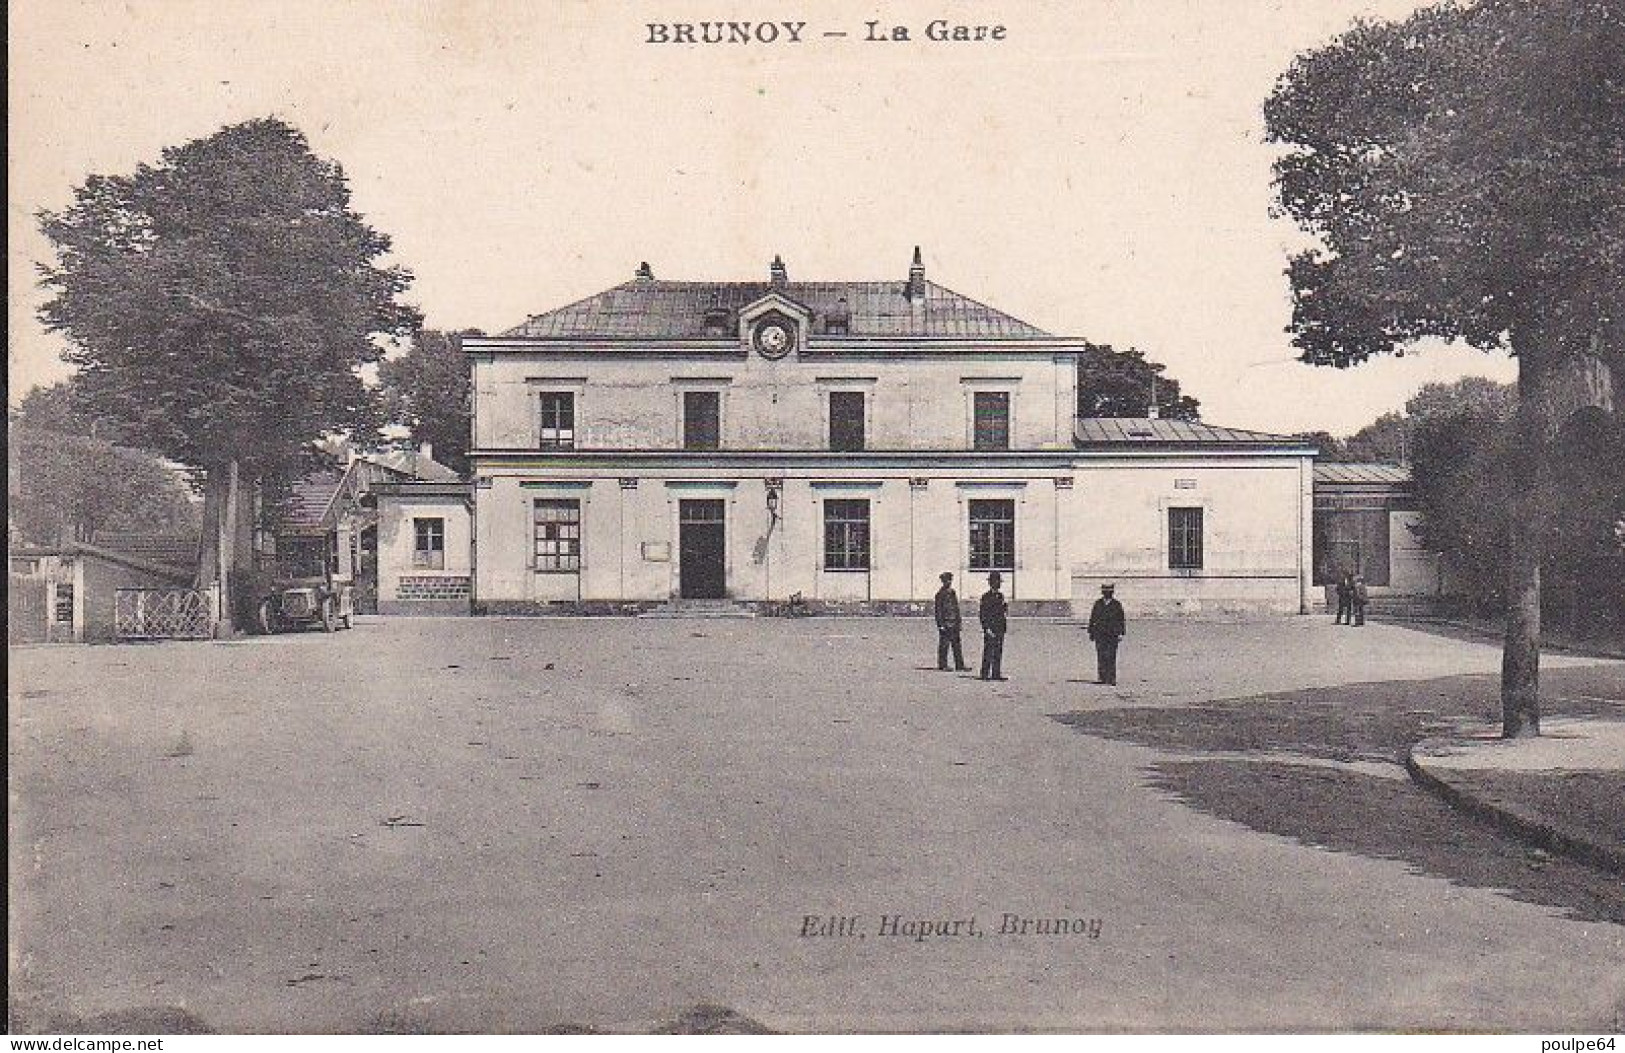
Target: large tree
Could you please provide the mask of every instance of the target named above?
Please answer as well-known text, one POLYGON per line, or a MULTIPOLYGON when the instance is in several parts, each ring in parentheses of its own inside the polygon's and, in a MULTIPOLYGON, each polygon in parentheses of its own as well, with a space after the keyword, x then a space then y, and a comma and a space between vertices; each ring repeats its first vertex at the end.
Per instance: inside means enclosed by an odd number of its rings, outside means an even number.
POLYGON ((131 441, 205 473, 205 543, 198 575, 225 588, 242 562, 237 551, 244 527, 238 481, 296 473, 312 454, 314 440, 333 431, 371 435, 379 422, 376 400, 359 371, 382 357, 381 335, 409 333, 419 318, 398 300, 411 280, 407 271, 380 263, 391 243, 352 210, 345 174, 336 163, 314 156, 303 134, 277 119, 257 119, 164 151, 159 163, 139 166, 131 175, 95 175, 77 188, 69 208, 40 214, 41 227, 55 247, 56 261, 40 269, 53 295, 40 312, 46 326, 67 336, 83 399, 131 441))
POLYGON ((1197 420, 1199 415, 1199 403, 1195 398, 1181 394, 1179 381, 1163 376, 1166 366, 1149 360, 1138 350, 1117 351, 1112 346, 1089 344, 1079 353, 1077 368, 1078 415, 1084 417, 1146 417, 1154 404, 1159 416, 1170 419, 1197 420))
POLYGON ((462 348, 463 335, 481 335, 476 331, 446 333, 427 329, 417 333, 405 354, 383 361, 378 374, 390 422, 407 429, 415 443, 432 443, 435 459, 462 474, 467 474, 471 429, 470 368, 462 348))
POLYGON ((1319 244, 1292 259, 1288 272, 1295 299, 1292 332, 1306 362, 1344 367, 1434 336, 1518 357, 1519 400, 1511 469, 1517 479, 1509 525, 1508 610, 1502 673, 1503 734, 1539 733, 1540 549, 1550 500, 1550 446, 1576 406, 1612 406, 1611 366, 1618 366, 1625 328, 1625 10, 1619 0, 1482 0, 1429 7, 1398 23, 1361 23, 1324 48, 1299 56, 1264 106, 1269 138, 1284 148, 1275 170, 1280 204, 1319 244))

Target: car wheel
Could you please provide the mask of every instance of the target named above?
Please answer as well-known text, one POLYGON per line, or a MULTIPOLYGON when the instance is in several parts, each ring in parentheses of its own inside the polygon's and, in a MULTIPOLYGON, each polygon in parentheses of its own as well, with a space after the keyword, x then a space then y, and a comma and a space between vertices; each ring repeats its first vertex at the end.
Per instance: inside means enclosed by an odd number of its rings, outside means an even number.
POLYGON ((266 635, 274 634, 277 630, 276 616, 273 602, 268 599, 261 602, 257 609, 257 626, 261 634, 266 635))
POLYGON ((320 618, 323 631, 330 633, 336 631, 337 625, 337 620, 334 601, 329 599, 323 601, 320 611, 320 618))

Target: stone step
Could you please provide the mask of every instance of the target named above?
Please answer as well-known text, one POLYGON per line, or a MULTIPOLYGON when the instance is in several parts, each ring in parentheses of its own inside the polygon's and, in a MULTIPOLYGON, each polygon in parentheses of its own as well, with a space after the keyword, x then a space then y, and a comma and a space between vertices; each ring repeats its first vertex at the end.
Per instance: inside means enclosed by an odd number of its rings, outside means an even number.
POLYGON ((716 618, 747 619, 758 617, 753 609, 742 606, 731 600, 698 600, 673 600, 663 606, 638 614, 639 618, 689 618, 693 619, 716 618))

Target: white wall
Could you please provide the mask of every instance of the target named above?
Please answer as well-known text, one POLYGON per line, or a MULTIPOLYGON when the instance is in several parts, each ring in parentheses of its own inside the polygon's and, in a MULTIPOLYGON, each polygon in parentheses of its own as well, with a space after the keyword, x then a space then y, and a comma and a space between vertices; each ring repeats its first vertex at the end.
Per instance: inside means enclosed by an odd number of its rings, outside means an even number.
POLYGON ((1075 556, 1071 569, 1074 610, 1083 615, 1098 596, 1101 583, 1116 583, 1118 598, 1133 611, 1162 614, 1202 614, 1256 612, 1297 613, 1305 601, 1309 553, 1307 459, 1297 457, 1207 459, 1173 456, 1103 461, 1080 473, 1067 522, 1070 550, 1075 556), (1198 571, 1169 568, 1169 507, 1203 508, 1203 565, 1198 571))
POLYGON ((406 495, 386 494, 379 497, 378 546, 378 577, 380 612, 401 613, 399 605, 432 604, 441 609, 467 609, 472 569, 472 516, 462 498, 433 495, 406 495), (441 517, 445 528, 445 556, 442 570, 414 566, 415 517, 441 517))
POLYGON ((969 569, 968 502, 976 498, 1008 498, 1016 504, 1017 565, 1005 589, 1014 600, 1092 602, 1102 580, 1116 581, 1122 598, 1142 612, 1299 611, 1307 562, 1305 458, 1225 456, 1102 460, 1081 457, 1050 467, 959 469, 785 470, 778 521, 768 518, 764 473, 700 468, 678 462, 637 471, 635 487, 587 467, 487 469, 476 492, 479 560, 477 598, 480 603, 527 603, 572 599, 666 601, 679 591, 678 502, 684 498, 716 498, 726 502, 727 594, 739 599, 781 599, 795 592, 820 601, 925 601, 935 593, 941 571, 954 571, 962 593, 981 586, 982 574, 969 569), (530 547, 533 498, 574 497, 582 502, 583 550, 579 576, 534 571, 530 547), (823 569, 823 500, 860 497, 871 502, 871 569, 865 574, 823 569), (1174 504, 1204 508, 1204 568, 1187 573, 1168 570, 1166 508, 1174 504))
POLYGON ((756 355, 724 360, 638 358, 612 354, 531 355, 506 352, 474 357, 475 447, 483 449, 534 449, 538 440, 538 394, 544 390, 575 393, 576 449, 681 449, 681 393, 686 390, 720 391, 723 449, 828 449, 828 393, 832 390, 862 390, 866 395, 866 446, 871 449, 940 450, 971 448, 971 402, 976 389, 1010 392, 1012 449, 1063 449, 1072 446, 1074 366, 1071 355, 1045 349, 1027 353, 917 355, 768 360, 756 355))

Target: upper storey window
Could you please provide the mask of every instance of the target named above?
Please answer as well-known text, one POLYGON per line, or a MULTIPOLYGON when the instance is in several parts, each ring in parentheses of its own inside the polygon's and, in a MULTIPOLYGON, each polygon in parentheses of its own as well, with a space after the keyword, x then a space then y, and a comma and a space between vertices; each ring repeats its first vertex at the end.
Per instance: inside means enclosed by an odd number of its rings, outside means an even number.
POLYGON ((973 411, 973 447, 977 450, 1008 450, 1010 446, 1010 396, 1008 392, 974 392, 973 411))
POLYGON ((539 447, 568 449, 575 447, 575 416, 574 393, 549 391, 539 394, 539 447))
POLYGON ((829 447, 835 451, 860 451, 865 449, 865 394, 860 391, 831 391, 829 395, 829 447))
POLYGON ((720 448, 721 429, 720 424, 720 393, 715 391, 685 391, 683 395, 683 447, 689 450, 715 450, 720 448))

